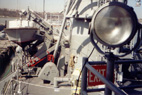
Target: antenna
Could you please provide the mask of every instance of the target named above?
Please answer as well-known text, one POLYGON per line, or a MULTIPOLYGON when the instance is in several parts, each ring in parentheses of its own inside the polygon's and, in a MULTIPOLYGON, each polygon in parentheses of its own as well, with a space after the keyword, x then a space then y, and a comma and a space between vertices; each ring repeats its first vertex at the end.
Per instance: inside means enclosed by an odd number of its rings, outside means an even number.
POLYGON ((17 11, 18 9, 18 0, 17 1, 17 11))
POLYGON ((140 7, 141 5, 141 0, 136 0, 136 7, 140 7))
POLYGON ((43 0, 43 20, 45 17, 45 0, 43 0))

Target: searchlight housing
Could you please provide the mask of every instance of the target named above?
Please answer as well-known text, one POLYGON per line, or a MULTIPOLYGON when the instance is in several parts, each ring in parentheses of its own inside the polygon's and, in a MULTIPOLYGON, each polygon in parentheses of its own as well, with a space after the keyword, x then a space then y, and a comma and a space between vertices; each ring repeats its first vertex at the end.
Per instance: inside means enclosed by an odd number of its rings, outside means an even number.
POLYGON ((92 19, 91 24, 91 36, 95 43, 95 39, 104 45, 110 47, 119 47, 124 45, 131 41, 137 31, 138 23, 137 17, 132 7, 130 7, 127 5, 123 3, 117 2, 110 2, 101 6, 95 13, 92 19))

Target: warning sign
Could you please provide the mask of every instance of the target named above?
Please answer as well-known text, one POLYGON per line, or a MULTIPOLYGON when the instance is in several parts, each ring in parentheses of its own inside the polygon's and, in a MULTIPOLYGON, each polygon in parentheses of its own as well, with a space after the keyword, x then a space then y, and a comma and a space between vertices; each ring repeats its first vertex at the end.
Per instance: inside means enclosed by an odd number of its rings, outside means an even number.
MULTIPOLYGON (((93 86, 100 85, 104 84, 101 80, 90 71, 88 71, 88 86, 93 86)), ((100 74, 101 74, 106 77, 106 65, 96 65, 91 67, 95 68, 100 74)))

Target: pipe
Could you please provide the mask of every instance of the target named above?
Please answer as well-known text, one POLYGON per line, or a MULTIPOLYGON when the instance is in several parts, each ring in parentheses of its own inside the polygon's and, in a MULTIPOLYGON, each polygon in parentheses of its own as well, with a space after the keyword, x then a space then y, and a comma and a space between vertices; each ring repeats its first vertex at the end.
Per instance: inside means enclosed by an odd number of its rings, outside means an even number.
MULTIPOLYGON (((86 94, 87 92, 87 69, 88 68, 84 67, 82 73, 81 88, 81 95, 88 95, 86 94)), ((87 64, 86 63, 85 61, 83 65, 87 64)), ((76 90, 77 92, 77 87, 76 90)), ((86 60, 85 58, 84 60, 86 60)), ((78 85, 77 84, 77 86, 78 86, 78 85)))
POLYGON ((84 91, 83 90, 82 95, 88 95, 86 91, 84 91))
MULTIPOLYGON (((113 82, 114 66, 115 62, 114 64, 115 58, 115 57, 112 53, 108 53, 110 54, 107 54, 107 66, 106 79, 112 82, 113 82)), ((112 93, 111 89, 108 88, 106 84, 105 87, 105 95, 112 95, 112 93)))
MULTIPOLYGON (((142 88, 142 85, 132 85, 128 86, 118 87, 121 89, 129 89, 134 88, 132 89, 137 88, 142 88)), ((104 88, 99 88, 95 89, 87 89, 88 94, 89 93, 93 92, 104 91, 106 89, 104 88)))
POLYGON ((61 82, 67 82, 71 80, 71 78, 64 77, 64 78, 59 77, 55 77, 54 80, 54 88, 58 88, 58 83, 61 82))
MULTIPOLYGON (((133 64, 142 63, 142 60, 119 60, 114 62, 116 63, 114 64, 133 64)), ((104 61, 94 61, 96 62, 90 61, 92 62, 87 62, 91 65, 102 65, 105 64, 103 65, 108 64, 104 61)))
POLYGON ((54 58, 56 61, 56 57, 60 43, 62 37, 63 31, 66 21, 67 17, 66 16, 68 12, 70 3, 71 3, 71 0, 68 2, 68 3, 65 13, 65 15, 60 29, 59 39, 57 41, 54 53, 53 56, 54 54, 54 58))

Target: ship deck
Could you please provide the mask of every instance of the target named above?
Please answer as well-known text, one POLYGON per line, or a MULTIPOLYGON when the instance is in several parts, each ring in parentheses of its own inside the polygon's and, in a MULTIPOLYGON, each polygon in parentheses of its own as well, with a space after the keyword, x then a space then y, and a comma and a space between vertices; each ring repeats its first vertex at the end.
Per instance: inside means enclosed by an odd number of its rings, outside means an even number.
POLYGON ((43 83, 43 81, 37 77, 32 77, 34 78, 22 79, 20 80, 22 81, 15 81, 21 84, 21 85, 20 89, 18 85, 17 87, 18 87, 14 93, 17 95, 17 94, 26 95, 70 95, 71 91, 71 88, 69 83, 62 83, 58 86, 61 86, 58 88, 54 88, 54 86, 48 83, 43 83))
MULTIPOLYGON (((43 80, 42 80, 36 76, 32 76, 34 77, 22 77, 18 79, 20 80, 15 80, 13 79, 11 83, 10 81, 8 88, 13 87, 13 90, 7 90, 6 94, 5 95, 71 95, 71 84, 68 82, 59 83, 59 88, 54 88, 54 85, 52 85, 49 83, 43 83, 43 80), (20 86, 19 88, 19 84, 20 82, 20 86), (14 86, 15 84, 15 88, 14 90, 14 86)), ((142 80, 136 81, 138 80, 134 79, 132 80, 126 80, 123 84, 123 86, 130 86, 137 85, 137 84, 141 86, 134 88, 124 89, 128 94, 129 95, 142 95, 142 80)), ((0 46, 6 48, 8 46, 14 45, 13 43, 9 43, 9 41, 1 41, 1 42, 0 46)), ((0 88, 3 88, 1 84, 1 83, 3 84, 9 80, 11 80, 11 76, 15 75, 17 73, 13 73, 13 75, 8 75, 9 79, 8 77, 5 81, 0 81, 0 88)), ((101 92, 89 93, 87 94, 89 95, 104 95, 103 91, 99 91, 101 92)), ((3 94, 0 93, 0 95, 4 95, 3 94)))

